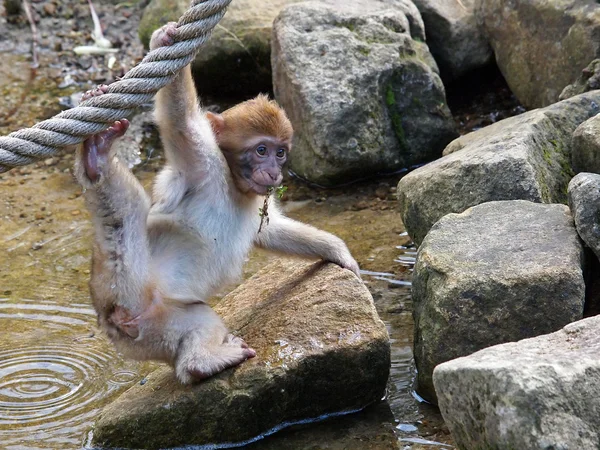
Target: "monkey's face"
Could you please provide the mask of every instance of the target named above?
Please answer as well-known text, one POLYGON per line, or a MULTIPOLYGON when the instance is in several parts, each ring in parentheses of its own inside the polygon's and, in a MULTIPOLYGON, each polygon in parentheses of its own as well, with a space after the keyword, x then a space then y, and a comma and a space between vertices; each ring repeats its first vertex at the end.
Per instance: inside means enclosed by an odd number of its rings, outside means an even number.
POLYGON ((247 141, 247 145, 243 152, 239 153, 238 164, 238 168, 234 172, 238 187, 242 192, 263 195, 267 194, 270 187, 277 187, 281 185, 283 178, 282 169, 286 161, 290 148, 289 142, 281 140, 271 136, 257 136, 247 141))

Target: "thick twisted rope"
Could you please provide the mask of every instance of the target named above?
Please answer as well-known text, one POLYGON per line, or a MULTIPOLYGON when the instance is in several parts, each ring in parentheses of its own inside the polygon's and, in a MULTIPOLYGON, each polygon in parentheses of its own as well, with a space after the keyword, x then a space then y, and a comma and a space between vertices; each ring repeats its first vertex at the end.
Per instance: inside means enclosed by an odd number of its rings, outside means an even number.
POLYGON ((119 80, 110 85, 106 94, 88 99, 75 108, 63 112, 30 128, 20 130, 0 138, 0 174, 18 166, 23 166, 53 155, 62 147, 80 143, 88 136, 103 130, 115 121, 127 117, 138 107, 150 101, 159 89, 170 83, 179 70, 183 68, 193 60, 197 51, 208 39, 213 29, 222 18, 231 0, 192 0, 191 6, 178 21, 175 42, 172 46, 158 48, 148 53, 140 64, 130 70, 119 80))

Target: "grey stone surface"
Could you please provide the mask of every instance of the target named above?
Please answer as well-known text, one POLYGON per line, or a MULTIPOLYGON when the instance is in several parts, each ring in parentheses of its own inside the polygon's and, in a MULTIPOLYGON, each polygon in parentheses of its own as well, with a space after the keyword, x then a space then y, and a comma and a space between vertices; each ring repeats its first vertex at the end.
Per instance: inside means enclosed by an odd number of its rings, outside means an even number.
POLYGON ((577 126, 600 111, 600 91, 593 91, 544 108, 506 119, 457 139, 448 145, 444 152, 445 156, 413 171, 401 179, 398 185, 398 194, 402 219, 408 232, 417 244, 421 242, 433 224, 446 214, 453 212, 459 213, 470 207, 487 201, 521 199, 537 202, 552 203, 566 203, 566 188, 573 174, 571 167, 572 134, 577 126))
POLYGON ((426 41, 431 52, 440 68, 442 78, 446 81, 451 81, 472 70, 488 64, 493 58, 491 47, 478 26, 474 13, 474 0, 449 1, 429 0, 413 0, 422 15, 426 31, 426 41))
POLYGON ((390 172, 435 159, 450 140, 457 136, 454 122, 446 103, 444 88, 437 72, 437 67, 424 41, 424 31, 415 6, 408 2, 390 2, 390 6, 373 8, 370 3, 342 3, 334 7, 316 2, 292 5, 284 9, 274 22, 272 54, 273 80, 276 98, 287 111, 295 130, 294 149, 290 156, 290 167, 296 174, 315 183, 331 186, 381 172, 390 172))
POLYGON ((568 196, 569 204, 574 220, 577 231, 587 246, 591 248, 598 258, 600 258, 600 175, 591 173, 580 173, 573 178, 569 184, 568 189, 568 196))
POLYGON ((593 317, 570 324, 560 331, 543 336, 488 348, 471 355, 439 365, 434 371, 434 383, 438 396, 440 409, 459 449, 529 450, 550 449, 573 450, 590 450, 600 448, 600 355, 600 317, 593 317))
POLYGON ((571 157, 573 169, 575 173, 584 172, 600 173, 600 115, 596 115, 582 123, 575 131, 573 135, 572 155, 571 157))
POLYGON ((585 298, 585 286, 583 276, 583 250, 567 205, 546 205, 518 200, 486 203, 469 209, 461 214, 449 214, 435 224, 419 249, 413 277, 413 292, 415 330, 414 355, 417 368, 418 391, 426 400, 436 401, 432 377, 434 369, 440 363, 469 354, 486 347, 555 331, 569 323, 582 318, 585 298))
POLYGON ((355 275, 332 264, 299 262, 285 263, 277 262, 265 268, 224 298, 215 308, 232 330, 243 337, 257 352, 257 357, 189 388, 179 385, 170 368, 160 369, 150 375, 145 385, 136 385, 104 409, 94 429, 94 444, 98 446, 151 449, 244 441, 257 436, 285 422, 317 417, 323 414, 358 409, 381 399, 384 394, 390 366, 390 347, 386 327, 378 316, 369 291, 355 275))
POLYGON ((600 6, 597 2, 584 0, 475 0, 475 14, 493 48, 498 65, 512 91, 523 105, 529 108, 546 106, 557 101, 563 89, 577 78, 582 70, 594 59, 600 57, 600 6))

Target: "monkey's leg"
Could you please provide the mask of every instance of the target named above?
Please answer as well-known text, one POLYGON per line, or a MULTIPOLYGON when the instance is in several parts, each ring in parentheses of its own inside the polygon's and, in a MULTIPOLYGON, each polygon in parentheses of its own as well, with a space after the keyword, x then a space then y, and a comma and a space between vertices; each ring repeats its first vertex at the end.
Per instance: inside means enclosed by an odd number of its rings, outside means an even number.
POLYGON ((185 384, 204 379, 216 374, 228 368, 236 366, 248 359, 256 356, 255 350, 249 348, 244 340, 229 333, 218 315, 207 305, 197 305, 194 320, 198 325, 181 339, 177 352, 177 358, 175 362, 175 369, 178 379, 185 384))
POLYGON ((95 306, 100 316, 100 322, 106 325, 106 321, 116 305, 126 308, 133 317, 139 315, 151 300, 148 279, 150 254, 147 239, 146 223, 150 205, 149 198, 135 177, 111 154, 111 147, 114 140, 124 134, 129 124, 125 119, 114 123, 110 128, 87 139, 78 151, 75 170, 77 178, 85 189, 85 199, 92 218, 95 233, 90 287, 95 306))

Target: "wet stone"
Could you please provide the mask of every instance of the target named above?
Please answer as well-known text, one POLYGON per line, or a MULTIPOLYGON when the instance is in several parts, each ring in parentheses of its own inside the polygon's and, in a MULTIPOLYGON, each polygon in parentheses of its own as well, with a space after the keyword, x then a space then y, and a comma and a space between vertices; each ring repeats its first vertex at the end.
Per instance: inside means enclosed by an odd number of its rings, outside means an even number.
POLYGON ((278 262, 267 267, 224 298, 215 309, 235 333, 243 337, 257 352, 257 357, 190 388, 179 385, 169 367, 162 368, 148 376, 146 383, 134 386, 104 410, 94 429, 94 444, 102 446, 151 449, 178 446, 245 441, 266 432, 283 423, 313 418, 326 414, 360 409, 381 399, 384 393, 390 365, 390 346, 386 327, 377 315, 372 298, 366 287, 350 272, 331 264, 299 262, 285 263, 278 262))

